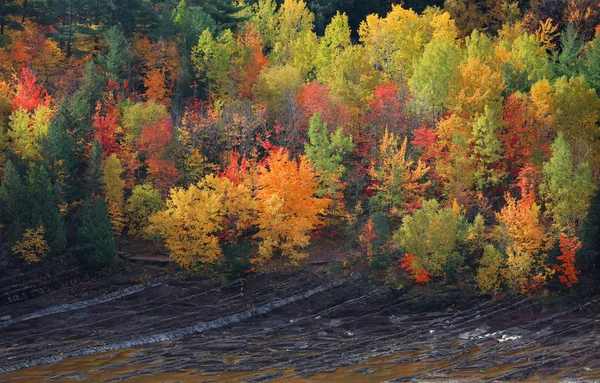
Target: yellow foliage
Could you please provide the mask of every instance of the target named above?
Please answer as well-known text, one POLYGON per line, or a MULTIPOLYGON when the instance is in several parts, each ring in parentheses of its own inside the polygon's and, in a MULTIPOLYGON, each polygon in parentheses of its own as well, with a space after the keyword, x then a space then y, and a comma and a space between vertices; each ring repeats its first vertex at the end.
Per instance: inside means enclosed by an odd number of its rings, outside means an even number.
POLYGON ((503 274, 509 288, 515 292, 527 293, 533 283, 539 285, 541 281, 551 274, 551 270, 544 264, 547 257, 546 251, 551 247, 552 242, 540 220, 540 206, 534 202, 533 191, 526 192, 519 202, 506 193, 506 206, 496 215, 504 230, 508 240, 506 265, 503 274))
POLYGON ((477 270, 477 275, 475 276, 475 280, 479 288, 483 294, 495 294, 500 290, 501 274, 503 263, 502 255, 495 249, 493 245, 485 245, 484 253, 480 261, 480 266, 477 270))
POLYGON ((558 34, 557 29, 558 25, 552 25, 552 18, 548 18, 543 23, 540 19, 540 27, 536 30, 535 34, 537 39, 541 44, 541 49, 547 51, 556 50, 556 45, 554 42, 558 34))
POLYGON ((37 263, 51 251, 44 237, 45 230, 42 224, 33 229, 27 229, 24 234, 22 239, 14 244, 11 250, 16 255, 28 262, 37 263))
POLYGON ((409 211, 414 203, 421 200, 428 182, 422 182, 424 177, 430 168, 419 160, 414 167, 414 161, 407 159, 407 139, 406 137, 398 150, 398 139, 386 129, 379 148, 380 152, 380 160, 378 166, 372 166, 370 170, 371 176, 378 181, 372 188, 378 192, 377 198, 382 200, 385 205, 389 207, 392 214, 400 216, 409 211))
POLYGON ((40 159, 39 151, 38 153, 40 140, 48 134, 51 118, 53 113, 51 108, 45 105, 41 105, 36 108, 32 114, 23 109, 16 110, 10 117, 10 129, 8 133, 12 140, 14 149, 22 158, 31 160, 40 159))
POLYGON ((150 218, 150 232, 156 232, 162 236, 173 260, 180 265, 188 269, 193 269, 198 267, 200 263, 209 264, 219 261, 222 255, 222 251, 219 238, 223 238, 228 241, 233 241, 244 233, 251 225, 255 219, 256 204, 252 197, 252 191, 244 184, 235 184, 227 178, 209 175, 188 189, 176 188, 171 189, 166 210, 157 213, 150 218))
POLYGON ((189 189, 175 188, 171 189, 169 197, 166 202, 166 210, 157 213, 150 217, 150 231, 157 233, 164 238, 166 246, 170 253, 170 257, 181 266, 188 269, 195 269, 199 263, 209 264, 217 262, 223 254, 216 234, 222 230, 223 222, 221 214, 222 208, 221 196, 213 190, 205 189, 193 184, 189 189))
POLYGON ((103 180, 104 192, 112 228, 115 235, 120 235, 125 224, 124 209, 124 198, 123 194, 125 185, 125 181, 121 177, 123 170, 121 163, 115 154, 112 154, 105 160, 103 172, 103 180))
POLYGON ((499 71, 494 70, 486 64, 475 58, 471 58, 459 66, 451 83, 451 89, 448 103, 448 107, 456 113, 465 113, 470 117, 474 117, 478 114, 483 113, 485 105, 499 107, 501 103, 504 86, 503 74, 499 71))
POLYGON ((270 259, 276 250, 280 250, 282 255, 295 262, 307 256, 297 250, 308 246, 310 238, 309 233, 322 224, 322 215, 331 202, 329 199, 316 197, 319 185, 311 163, 303 156, 297 161, 290 159, 288 154, 281 148, 280 150, 271 152, 266 164, 258 166, 256 181, 256 199, 258 211, 258 216, 254 221, 260 231, 254 237, 259 239, 259 257, 262 261, 270 259))

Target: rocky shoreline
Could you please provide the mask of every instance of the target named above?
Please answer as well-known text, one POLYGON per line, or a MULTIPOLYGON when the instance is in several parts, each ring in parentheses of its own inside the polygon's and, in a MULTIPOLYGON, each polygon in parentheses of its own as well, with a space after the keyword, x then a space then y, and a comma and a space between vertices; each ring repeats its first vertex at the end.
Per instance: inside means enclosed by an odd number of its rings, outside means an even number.
POLYGON ((208 280, 183 280, 160 271, 144 284, 131 284, 134 275, 103 278, 87 282, 85 288, 90 291, 83 299, 69 300, 79 285, 0 307, 0 382, 47 382, 66 381, 111 382, 200 382, 329 381, 333 382, 388 381, 392 382, 505 381, 600 381, 600 298, 574 299, 539 299, 516 297, 496 301, 464 296, 459 290, 438 294, 414 289, 399 293, 363 277, 335 278, 316 267, 308 272, 261 275, 219 286, 208 280))

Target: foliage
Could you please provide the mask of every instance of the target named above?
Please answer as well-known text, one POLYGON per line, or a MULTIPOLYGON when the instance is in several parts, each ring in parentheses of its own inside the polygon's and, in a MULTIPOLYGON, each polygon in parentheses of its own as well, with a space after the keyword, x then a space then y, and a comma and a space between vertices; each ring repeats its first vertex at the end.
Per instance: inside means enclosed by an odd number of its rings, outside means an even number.
POLYGON ((557 257, 557 261, 562 261, 562 265, 554 265, 554 269, 560 274, 559 277, 560 282, 566 285, 570 288, 579 281, 578 276, 579 272, 575 267, 575 256, 577 252, 581 247, 581 244, 577 238, 569 238, 561 234, 559 234, 560 247, 561 255, 557 257))
POLYGON ((554 225, 560 232, 569 233, 576 233, 585 219, 594 187, 590 167, 585 163, 575 164, 571 153, 571 149, 563 134, 559 133, 552 146, 552 158, 543 166, 544 181, 541 186, 548 210, 552 217, 554 225))
POLYGON ((124 193, 125 181, 121 179, 121 174, 124 172, 120 161, 115 154, 111 154, 104 162, 103 177, 104 195, 108 210, 112 228, 115 235, 120 235, 125 224, 124 207, 124 193))
POLYGON ((151 184, 142 184, 140 185, 135 185, 130 196, 127 201, 126 210, 129 227, 128 234, 136 236, 145 234, 144 233, 149 224, 149 217, 158 212, 163 207, 163 201, 159 191, 154 188, 151 184))
POLYGON ((427 182, 422 179, 430 169, 419 160, 415 166, 414 162, 407 159, 407 138, 404 139, 402 144, 398 149, 398 139, 386 130, 379 146, 379 161, 371 167, 370 173, 375 182, 372 187, 376 193, 371 202, 375 207, 395 215, 401 216, 406 212, 411 212, 420 206, 420 202, 423 197, 427 182))
POLYGON ((110 265, 115 258, 116 252, 112 229, 109 216, 109 212, 105 202, 98 198, 93 201, 85 200, 83 205, 83 209, 81 221, 81 226, 78 233, 79 249, 82 254, 86 266, 96 269, 110 265))
POLYGON ((429 277, 437 277, 448 276, 456 272, 456 268, 460 266, 460 256, 458 252, 459 246, 466 242, 469 225, 465 218, 450 207, 441 208, 436 200, 424 201, 422 208, 418 210, 411 216, 405 216, 400 227, 394 234, 393 239, 403 252, 410 255, 403 258, 404 269, 410 267, 414 277, 419 278, 426 283, 429 277))
POLYGON ((272 150, 264 164, 258 166, 256 180, 256 198, 258 215, 254 223, 259 230, 255 237, 259 242, 259 258, 261 262, 267 261, 278 251, 293 262, 297 262, 308 255, 299 251, 309 244, 310 232, 320 226, 322 222, 321 216, 330 203, 330 199, 317 197, 318 189, 318 181, 314 173, 312 163, 303 156, 297 161, 290 159, 289 154, 282 149, 272 150))
POLYGON ((11 249, 12 253, 26 261, 32 263, 37 263, 49 253, 50 249, 44 237, 45 231, 43 226, 39 225, 34 229, 27 229, 24 234, 22 239, 15 243, 11 249))

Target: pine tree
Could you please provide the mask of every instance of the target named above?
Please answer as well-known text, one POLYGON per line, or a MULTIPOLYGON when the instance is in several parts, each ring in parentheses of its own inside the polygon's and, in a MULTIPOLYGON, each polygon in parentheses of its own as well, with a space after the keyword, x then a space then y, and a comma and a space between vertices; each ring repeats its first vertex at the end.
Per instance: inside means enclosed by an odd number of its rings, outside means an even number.
POLYGON ((84 201, 81 225, 78 235, 79 249, 82 253, 83 258, 85 263, 88 267, 98 269, 109 265, 113 262, 116 252, 111 225, 106 204, 102 199, 97 198, 92 202, 86 200, 84 201))

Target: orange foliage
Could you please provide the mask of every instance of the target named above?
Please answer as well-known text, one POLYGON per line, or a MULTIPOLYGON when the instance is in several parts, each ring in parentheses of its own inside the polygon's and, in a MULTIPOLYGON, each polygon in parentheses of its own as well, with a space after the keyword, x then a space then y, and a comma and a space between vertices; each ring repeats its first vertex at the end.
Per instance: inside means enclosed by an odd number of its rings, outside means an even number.
POLYGON ((153 69, 144 76, 143 82, 146 89, 144 96, 148 101, 153 101, 160 104, 169 104, 169 97, 172 91, 166 87, 166 80, 164 70, 153 69))
POLYGON ((261 70, 269 65, 268 59, 263 53, 263 42, 260 34, 255 29, 252 24, 247 23, 242 33, 238 35, 237 45, 249 50, 249 57, 247 57, 242 67, 243 77, 240 82, 240 91, 242 95, 247 98, 252 98, 254 88, 261 70))
POLYGON ((260 240, 259 249, 259 256, 263 261, 271 258, 276 250, 280 250, 282 255, 295 262, 306 257, 299 249, 306 247, 309 243, 310 238, 309 233, 323 224, 322 216, 325 210, 331 204, 329 199, 316 197, 319 185, 311 164, 304 155, 297 161, 289 158, 289 154, 280 148, 271 151, 264 164, 258 165, 256 184, 256 196, 258 211, 258 218, 254 221, 260 231, 254 236, 260 240))
POLYGON ((577 275, 579 272, 575 267, 575 256, 577 251, 582 247, 577 237, 569 238, 559 233, 559 236, 561 255, 557 257, 557 260, 562 261, 562 265, 554 265, 552 268, 563 275, 559 275, 559 279, 561 283, 566 284, 569 288, 578 283, 578 279, 577 275))
POLYGON ((430 280, 430 273, 426 270, 418 266, 418 257, 412 254, 405 254, 400 261, 400 267, 409 273, 416 283, 420 283, 427 284, 430 280))
POLYGON ((12 102, 14 110, 23 109, 29 112, 33 112, 39 105, 49 106, 51 99, 44 87, 36 81, 37 79, 33 72, 27 67, 23 67, 16 87, 16 91, 12 102))

